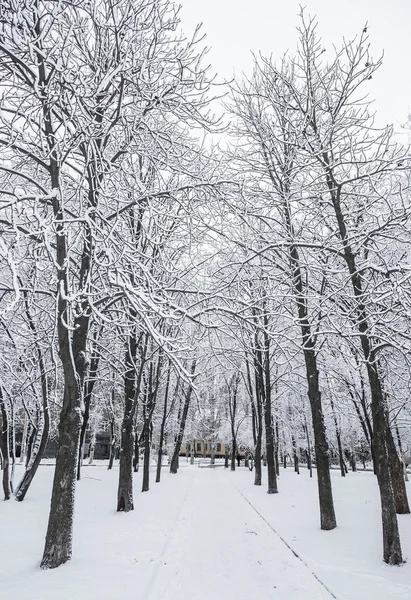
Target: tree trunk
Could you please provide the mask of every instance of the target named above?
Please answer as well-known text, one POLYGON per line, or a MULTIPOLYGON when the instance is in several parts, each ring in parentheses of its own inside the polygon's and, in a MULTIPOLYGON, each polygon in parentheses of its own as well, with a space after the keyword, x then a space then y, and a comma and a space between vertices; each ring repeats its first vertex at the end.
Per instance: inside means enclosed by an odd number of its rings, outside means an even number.
MULTIPOLYGON (((124 391, 125 395, 124 412, 121 430, 119 471, 119 478, 117 498, 117 511, 129 512, 134 509, 133 498, 133 464, 134 438, 134 415, 138 393, 137 388, 139 389, 144 367, 144 357, 142 357, 139 374, 139 385, 136 387, 136 363, 138 343, 136 331, 132 331, 126 343, 125 358, 126 371, 124 378, 124 391)), ((147 336, 146 338, 145 349, 147 346, 147 336)))
POLYGON ((392 484, 387 447, 387 426, 384 408, 384 400, 380 384, 379 378, 375 370, 375 365, 367 363, 373 400, 372 405, 374 448, 377 465, 377 477, 379 485, 382 511, 383 547, 383 558, 386 563, 395 565, 402 563, 402 556, 396 512, 396 506, 394 493, 392 484))
POLYGON ((232 436, 231 451, 230 471, 235 471, 236 467, 236 466, 237 446, 235 436, 236 435, 232 436))
POLYGON ((28 422, 27 413, 25 410, 24 417, 24 423, 23 428, 22 439, 20 455, 19 464, 23 464, 27 449, 28 426, 28 422))
POLYGON ((290 427, 291 429, 291 438, 293 453, 294 470, 297 474, 301 474, 299 472, 299 460, 297 450, 296 440, 293 431, 293 422, 291 406, 289 406, 290 427))
POLYGON ((280 472, 279 451, 279 432, 278 419, 276 416, 275 425, 275 430, 276 434, 275 437, 275 458, 276 474, 278 478, 280 476, 280 472))
MULTIPOLYGON (((326 530, 333 530, 337 525, 335 516, 329 464, 329 450, 324 421, 317 363, 316 348, 315 350, 316 340, 312 333, 309 318, 308 306, 301 269, 298 248, 294 245, 290 245, 289 251, 290 265, 299 325, 301 330, 302 346, 306 370, 306 377, 308 388, 308 395, 311 409, 314 437, 314 446, 316 459, 321 529, 326 530)), ((285 220, 290 238, 294 239, 294 231, 288 197, 283 195, 283 207, 285 220)))
POLYGON ((116 448, 115 422, 114 418, 112 418, 110 422, 110 453, 109 457, 108 470, 112 469, 115 456, 116 448))
POLYGON ((271 389, 270 358, 270 339, 268 333, 268 319, 265 301, 263 307, 265 312, 263 317, 264 323, 263 337, 264 341, 263 363, 264 371, 264 413, 266 440, 266 448, 267 474, 268 484, 267 493, 270 494, 278 493, 274 451, 275 451, 274 431, 272 425, 271 389))
MULTIPOLYGON (((179 455, 184 435, 185 428, 193 387, 191 380, 188 389, 185 396, 185 400, 180 420, 179 431, 177 435, 175 446, 170 466, 170 473, 176 474, 178 469, 179 463, 179 455)), ((196 367, 196 359, 193 359, 191 367, 191 377, 193 377, 195 373, 196 367)))
POLYGON ((133 470, 135 473, 139 472, 139 463, 140 453, 139 440, 138 431, 134 429, 134 445, 133 466, 133 470))
POLYGON ((319 387, 319 377, 315 353, 313 349, 304 348, 304 353, 308 385, 308 393, 311 407, 314 435, 314 446, 316 459, 318 487, 320 508, 320 515, 321 529, 326 530, 332 530, 337 526, 334 508, 329 463, 329 449, 326 434, 323 414, 322 410, 321 393, 319 387))
MULTIPOLYGON (((340 429, 339 429, 333 401, 332 396, 330 396, 330 402, 333 418, 335 429, 337 442, 337 446, 339 455, 339 460, 341 476, 344 477, 346 476, 346 469, 343 455, 343 451, 341 441, 340 429)), ((331 391, 332 395, 332 388, 331 391)))
POLYGON ((228 469, 229 463, 229 451, 228 446, 229 445, 225 444, 225 457, 224 468, 227 469, 228 469))
POLYGON ((171 361, 169 361, 164 399, 164 405, 159 437, 159 442, 158 457, 156 475, 156 482, 160 482, 161 474, 163 451, 164 439, 164 435, 165 429, 168 413, 168 402, 169 390, 171 374, 171 361))
POLYGON ((41 564, 42 569, 56 568, 70 559, 72 554, 72 539, 76 474, 80 431, 80 416, 81 390, 79 378, 69 353, 69 349, 65 348, 67 352, 61 353, 65 374, 63 403, 58 430, 59 436, 50 512, 44 552, 41 564))
POLYGON ((305 429, 307 444, 307 467, 310 473, 310 477, 311 479, 313 475, 312 470, 311 448, 310 438, 308 428, 306 421, 305 422, 304 429, 305 429))
POLYGON ((142 488, 142 492, 145 492, 149 490, 149 477, 150 459, 151 437, 151 422, 147 423, 147 427, 145 428, 144 443, 144 454, 143 473, 142 488))
POLYGON ((410 512, 404 476, 403 467, 397 451, 390 426, 388 422, 388 418, 386 418, 386 423, 387 431, 386 436, 388 457, 390 469, 396 509, 397 514, 409 514, 410 512))
POLYGON ((8 418, 7 411, 5 406, 3 389, 0 384, 0 414, 1 418, 0 425, 0 449, 2 456, 2 464, 3 476, 2 480, 3 484, 4 500, 9 500, 11 495, 10 478, 10 473, 9 468, 10 462, 8 418))

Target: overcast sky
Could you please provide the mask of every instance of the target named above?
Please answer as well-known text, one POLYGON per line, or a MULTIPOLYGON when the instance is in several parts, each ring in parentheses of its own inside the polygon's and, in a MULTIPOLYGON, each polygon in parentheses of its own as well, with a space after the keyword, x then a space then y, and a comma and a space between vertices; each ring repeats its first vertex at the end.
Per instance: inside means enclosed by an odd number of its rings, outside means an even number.
MULTIPOLYGON (((319 25, 318 31, 327 47, 331 50, 332 44, 340 45, 344 36, 349 40, 362 30, 364 24, 368 22, 372 56, 376 60, 384 49, 384 62, 378 74, 374 76, 370 89, 370 96, 376 99, 375 106, 381 123, 395 123, 398 130, 398 123, 404 123, 411 110, 411 0, 309 0, 303 4, 310 15, 318 17, 319 25)), ((298 23, 299 2, 292 0, 179 0, 182 7, 181 15, 185 32, 189 34, 197 23, 203 22, 203 30, 207 35, 207 45, 211 47, 208 57, 214 69, 221 77, 230 78, 233 72, 250 71, 252 50, 281 57, 287 49, 294 50, 297 38, 296 27, 298 23)))

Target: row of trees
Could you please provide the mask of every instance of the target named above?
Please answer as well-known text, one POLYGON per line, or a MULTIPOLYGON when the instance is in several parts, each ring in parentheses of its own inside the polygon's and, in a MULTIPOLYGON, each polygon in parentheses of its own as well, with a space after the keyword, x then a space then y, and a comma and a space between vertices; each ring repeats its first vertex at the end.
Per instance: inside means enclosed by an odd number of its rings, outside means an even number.
POLYGON ((203 437, 230 443, 233 469, 238 445, 254 449, 256 485, 261 485, 261 454, 267 457, 268 493, 277 493, 280 458, 292 454, 296 467, 303 447, 310 469, 313 445, 318 484, 321 528, 336 528, 330 473, 330 441, 335 447, 344 476, 346 459, 371 455, 381 495, 384 561, 394 565, 402 562, 396 514, 409 512, 400 458, 409 429, 409 168, 408 152, 396 143, 391 129, 377 130, 365 95, 380 62, 370 58, 366 31, 328 58, 316 33, 316 23, 301 16, 298 53, 277 63, 270 58, 256 57, 252 77, 231 84, 227 105, 230 144, 224 151, 212 146, 205 134, 220 127, 211 114, 213 83, 204 67, 199 31, 190 40, 181 35, 178 12, 170 0, 65 2, 8 0, 0 8, 0 225, 1 357, 0 370, 1 448, 5 497, 10 498, 16 425, 21 427, 27 460, 24 477, 13 492, 23 501, 51 434, 58 437, 58 450, 42 568, 54 568, 71 558, 75 480, 80 477, 86 431, 106 427, 111 431, 111 463, 119 446, 118 511, 133 510, 133 460, 137 469, 140 446, 144 449, 143 492, 149 489, 150 450, 154 434, 159 446, 156 481, 160 481, 163 444, 169 447, 172 474, 177 472, 180 444, 203 437))

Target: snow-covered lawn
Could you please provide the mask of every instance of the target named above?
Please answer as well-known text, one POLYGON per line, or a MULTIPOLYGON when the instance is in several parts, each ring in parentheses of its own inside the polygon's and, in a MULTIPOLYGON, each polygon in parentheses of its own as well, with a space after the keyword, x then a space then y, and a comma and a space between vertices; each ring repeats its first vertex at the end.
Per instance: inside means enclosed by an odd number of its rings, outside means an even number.
MULTIPOLYGON (((221 468, 211 469, 188 465, 183 461, 178 475, 169 475, 165 466, 161 484, 152 483, 150 492, 141 494, 141 472, 135 475, 135 511, 127 514, 115 513, 118 470, 107 471, 104 463, 83 468, 83 477, 77 488, 73 560, 53 571, 41 571, 38 566, 43 548, 53 471, 53 466, 42 466, 25 501, 20 504, 13 501, 0 503, 0 599, 5 600, 118 600, 125 597, 135 600, 210 600, 325 600, 333 597, 357 600, 411 599, 411 561, 401 567, 389 567, 382 562, 379 497, 375 477, 369 472, 351 473, 344 479, 334 470, 332 476, 338 528, 330 533, 319 530, 316 479, 311 480, 304 469, 298 477, 291 469, 281 470, 279 495, 266 495, 264 485, 260 488, 253 486, 253 474, 243 467, 232 473, 221 468)), ((411 516, 399 516, 404 556, 411 559, 411 516)))

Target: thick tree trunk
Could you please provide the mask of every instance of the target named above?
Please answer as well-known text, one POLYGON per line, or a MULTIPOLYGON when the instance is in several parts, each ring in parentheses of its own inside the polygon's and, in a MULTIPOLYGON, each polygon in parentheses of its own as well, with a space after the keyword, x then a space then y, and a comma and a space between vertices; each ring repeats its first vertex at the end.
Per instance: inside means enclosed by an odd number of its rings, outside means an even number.
POLYGON ((308 393, 311 407, 314 435, 314 443, 317 471, 318 490, 319 494, 320 512, 321 529, 326 530, 330 530, 335 528, 337 524, 334 509, 329 463, 329 449, 325 429, 324 419, 322 411, 321 393, 319 389, 319 376, 317 368, 316 358, 314 350, 305 348, 304 352, 306 367, 308 386, 308 393))
POLYGON ((391 564, 402 564, 402 556, 396 512, 396 508, 394 492, 392 484, 387 447, 387 426, 384 408, 384 400, 378 376, 375 369, 375 365, 368 363, 367 368, 369 374, 372 397, 373 397, 372 407, 374 442, 374 448, 377 465, 377 476, 380 493, 382 512, 383 546, 383 557, 385 562, 391 564))
POLYGON ((76 474, 80 431, 80 404, 81 390, 78 377, 69 354, 62 357, 64 372, 65 370, 63 405, 60 416, 58 448, 56 458, 56 464, 52 492, 51 505, 44 552, 40 567, 47 569, 57 567, 69 560, 72 554, 72 539, 76 474))
POLYGON ((237 447, 236 441, 235 436, 232 436, 231 449, 231 454, 230 469, 231 471, 235 471, 236 467, 237 447))
POLYGON ((117 511, 121 511, 128 512, 134 509, 133 498, 133 467, 132 463, 133 459, 134 442, 133 419, 131 412, 133 409, 132 402, 128 401, 125 409, 122 423, 121 432, 119 471, 119 479, 117 497, 117 511))
MULTIPOLYGON (((133 498, 133 462, 134 440, 134 414, 137 400, 136 377, 136 366, 137 350, 138 344, 136 331, 132 331, 126 343, 125 358, 126 370, 124 380, 124 390, 125 398, 123 419, 121 429, 119 472, 119 479, 117 497, 117 511, 129 512, 134 509, 133 498)), ((139 378, 141 382, 142 373, 144 366, 144 357, 140 366, 139 378)))
MULTIPOLYGON (((179 461, 179 454, 184 436, 185 427, 193 388, 191 381, 185 396, 185 400, 181 416, 178 434, 177 435, 175 446, 170 466, 170 473, 175 474, 177 473, 179 461)), ((193 359, 191 367, 191 377, 193 377, 195 373, 196 367, 196 359, 193 359)))

